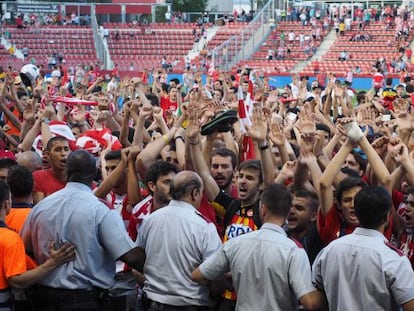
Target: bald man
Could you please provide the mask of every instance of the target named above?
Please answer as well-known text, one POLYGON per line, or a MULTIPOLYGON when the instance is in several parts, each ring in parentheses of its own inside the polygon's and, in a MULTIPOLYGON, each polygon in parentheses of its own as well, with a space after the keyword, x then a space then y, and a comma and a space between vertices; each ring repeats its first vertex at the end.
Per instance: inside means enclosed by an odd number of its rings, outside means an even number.
POLYGON ((209 288, 205 285, 191 281, 191 271, 218 250, 222 244, 213 223, 209 223, 198 211, 203 194, 203 184, 199 175, 191 171, 183 171, 174 176, 170 189, 170 194, 172 198, 169 205, 154 212, 144 220, 138 235, 137 244, 145 249, 147 258, 144 268, 145 282, 143 303, 147 311, 158 310, 167 310, 179 307, 188 310, 207 310, 211 303, 209 296, 209 288))
POLYGON ((42 165, 42 158, 36 152, 32 151, 26 151, 18 155, 16 160, 18 164, 27 168, 32 172, 36 171, 41 169, 42 165))

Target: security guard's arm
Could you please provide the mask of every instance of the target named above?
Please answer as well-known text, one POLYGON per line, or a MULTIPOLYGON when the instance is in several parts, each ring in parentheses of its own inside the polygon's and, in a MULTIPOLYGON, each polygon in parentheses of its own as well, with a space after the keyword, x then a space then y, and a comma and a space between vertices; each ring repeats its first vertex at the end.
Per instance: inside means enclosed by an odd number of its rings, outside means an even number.
POLYGON ((142 273, 146 258, 145 252, 143 248, 141 247, 135 247, 129 251, 118 258, 118 260, 119 260, 125 263, 129 266, 138 271, 142 273))
POLYGON ((42 264, 35 268, 27 271, 21 274, 10 277, 8 279, 9 284, 13 287, 17 289, 22 289, 30 286, 37 282, 41 279, 45 277, 53 270, 59 266, 67 262, 72 261, 75 257, 75 246, 70 243, 66 243, 62 245, 59 249, 55 250, 54 247, 54 240, 49 245, 49 253, 50 257, 42 264))
POLYGON ((402 305, 403 310, 406 311, 414 311, 414 300, 411 300, 406 303, 402 305))
POLYGON ((199 268, 197 268, 192 272, 191 277, 191 279, 196 282, 198 283, 207 284, 210 282, 208 279, 203 276, 199 268))
POLYGON ((299 300, 303 307, 307 310, 328 310, 327 305, 326 299, 324 295, 321 291, 317 290, 316 290, 302 296, 299 300))

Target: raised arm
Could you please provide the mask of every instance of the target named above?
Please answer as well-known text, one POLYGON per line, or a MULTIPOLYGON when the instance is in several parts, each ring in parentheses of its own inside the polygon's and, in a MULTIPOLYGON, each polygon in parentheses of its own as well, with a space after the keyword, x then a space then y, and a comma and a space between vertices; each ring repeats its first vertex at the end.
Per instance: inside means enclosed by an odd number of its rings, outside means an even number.
POLYGON ((186 130, 188 142, 190 146, 190 150, 191 156, 195 170, 199 174, 203 181, 204 185, 205 191, 209 200, 214 201, 219 194, 220 190, 217 184, 211 175, 209 168, 206 163, 203 156, 200 144, 200 126, 198 122, 197 110, 194 104, 190 102, 189 107, 189 122, 186 130))
POLYGON ((99 186, 94 192, 95 196, 99 197, 100 198, 105 198, 106 196, 117 183, 127 168, 129 149, 126 148, 121 151, 121 160, 114 170, 105 178, 99 186))
POLYGON ((261 108, 256 107, 253 109, 252 120, 252 126, 247 128, 247 133, 253 140, 256 143, 260 153, 261 166, 262 166, 263 181, 265 186, 272 184, 274 181, 275 176, 273 163, 271 155, 271 151, 267 139, 267 125, 268 123, 264 114, 261 108))
POLYGON ((374 173, 377 178, 379 184, 387 187, 390 180, 390 174, 382 159, 371 145, 366 136, 364 134, 359 141, 359 145, 364 152, 367 157, 369 163, 374 173))
POLYGON ((136 159, 138 155, 142 149, 138 146, 129 147, 129 152, 127 162, 127 180, 128 178, 127 186, 127 190, 128 200, 132 210, 135 205, 142 200, 141 193, 139 187, 138 176, 135 163, 136 163, 136 159))
POLYGON ((131 117, 130 110, 130 103, 125 103, 123 107, 123 117, 121 122, 121 126, 119 140, 124 148, 129 146, 132 143, 128 140, 129 128, 129 122, 131 117))
POLYGON ((344 145, 340 148, 338 152, 334 157, 329 163, 322 175, 320 181, 320 196, 321 206, 320 204, 322 214, 326 215, 332 207, 334 202, 333 198, 333 191, 332 187, 336 176, 339 172, 347 156, 351 152, 353 145, 351 141, 347 140, 344 145))

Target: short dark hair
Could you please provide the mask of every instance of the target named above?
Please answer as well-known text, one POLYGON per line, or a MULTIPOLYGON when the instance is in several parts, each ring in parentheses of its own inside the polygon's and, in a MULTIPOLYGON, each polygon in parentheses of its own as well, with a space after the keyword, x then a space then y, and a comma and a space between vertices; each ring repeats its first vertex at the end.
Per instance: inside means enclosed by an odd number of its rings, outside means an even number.
POLYGON ((146 174, 146 185, 150 182, 156 183, 160 176, 164 176, 172 172, 174 173, 178 173, 179 169, 177 165, 173 164, 173 163, 162 160, 158 160, 149 167, 146 174))
POLYGON ((409 94, 414 93, 414 86, 410 84, 407 84, 405 90, 406 88, 406 92, 409 94))
POLYGON ((358 164, 363 172, 365 172, 368 162, 367 160, 362 157, 362 151, 360 150, 358 151, 354 149, 349 153, 352 154, 354 156, 355 160, 358 164))
POLYGON ((259 173, 259 183, 260 185, 263 181, 263 177, 261 164, 260 160, 246 160, 239 164, 239 171, 246 169, 250 169, 257 170, 259 173))
POLYGON ((15 160, 8 158, 3 158, 1 159, 0 160, 0 169, 9 168, 18 164, 17 163, 15 160))
POLYGON ((365 100, 366 96, 366 91, 361 91, 357 93, 356 100, 357 98, 357 103, 360 103, 365 100))
POLYGON ((360 177, 359 173, 355 171, 355 170, 348 167, 342 167, 341 170, 341 172, 345 174, 349 177, 360 178, 360 177))
POLYGON ((156 106, 159 107, 160 105, 159 98, 155 95, 151 93, 146 93, 145 95, 146 97, 150 102, 152 106, 156 106))
POLYGON ((201 179, 195 174, 192 174, 183 182, 178 183, 173 181, 171 184, 170 189, 170 194, 172 199, 176 200, 180 200, 190 194, 193 190, 197 189, 201 189, 203 186, 201 179))
POLYGON ((290 211, 292 201, 292 197, 289 191, 286 186, 279 184, 272 184, 265 188, 262 193, 260 199, 261 204, 265 205, 272 215, 281 217, 286 218, 290 211))
POLYGON ((172 78, 172 80, 171 78, 169 82, 174 82, 177 86, 180 82, 178 78, 172 78))
POLYGON ((67 178, 68 182, 78 182, 90 185, 95 177, 97 172, 96 163, 95 157, 85 150, 81 149, 75 151, 71 153, 67 159, 66 164, 66 170, 67 178))
POLYGON ((0 205, 2 209, 3 205, 2 203, 10 198, 10 190, 9 186, 6 181, 2 180, 0 180, 0 205))
POLYGON ((9 168, 7 179, 7 183, 9 184, 11 195, 15 198, 20 198, 28 196, 32 193, 34 185, 34 181, 32 173, 29 169, 20 165, 16 165, 9 168))
POLYGON ((362 187, 362 188, 366 186, 366 183, 360 178, 351 177, 347 177, 340 182, 337 187, 336 190, 335 196, 338 203, 338 204, 341 202, 343 193, 355 187, 362 187))
POLYGON ((320 123, 317 123, 316 126, 316 130, 319 130, 327 132, 329 135, 330 137, 331 133, 331 132, 328 126, 324 124, 320 123))
POLYGON ((214 156, 229 157, 231 158, 231 162, 234 170, 236 167, 237 157, 235 153, 231 150, 227 148, 217 148, 212 151, 210 159, 212 159, 214 156))
POLYGON ((391 86, 393 82, 392 78, 388 77, 387 79, 386 77, 385 84, 385 85, 390 86, 391 86))
POLYGON ((317 212, 319 205, 319 200, 318 195, 314 192, 304 189, 297 189, 292 196, 302 198, 309 199, 310 203, 310 208, 312 212, 317 212))
POLYGON ((64 137, 60 136, 57 136, 50 138, 48 142, 47 141, 46 150, 50 152, 53 147, 55 142, 61 141, 65 141, 68 142, 68 140, 64 137))
POLYGON ((116 160, 121 159, 121 150, 113 150, 109 151, 105 156, 104 159, 107 161, 112 160, 116 160))
POLYGON ((387 221, 387 216, 390 210, 392 202, 391 196, 387 190, 383 187, 379 186, 366 186, 359 191, 356 195, 354 199, 354 206, 356 215, 358 218, 361 227, 371 229, 376 229, 387 221))

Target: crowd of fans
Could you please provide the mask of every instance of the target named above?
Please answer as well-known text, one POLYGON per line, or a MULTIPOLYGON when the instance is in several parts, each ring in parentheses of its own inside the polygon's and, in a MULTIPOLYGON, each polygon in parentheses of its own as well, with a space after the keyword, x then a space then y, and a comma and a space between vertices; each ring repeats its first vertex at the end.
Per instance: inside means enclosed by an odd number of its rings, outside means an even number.
MULTIPOLYGON (((136 239, 144 218, 170 201, 171 178, 179 171, 192 170, 199 174, 204 185, 204 195, 198 210, 202 218, 215 224, 217 232, 225 241, 260 228, 259 196, 262 188, 274 183, 288 186, 293 200, 284 228, 290 237, 301 242, 312 264, 321 249, 332 241, 352 232, 360 224, 353 205, 354 196, 367 185, 382 185, 392 196, 391 217, 384 233, 387 239, 414 263, 411 219, 414 178, 412 97, 414 85, 408 76, 397 85, 392 85, 392 79, 375 77, 372 90, 355 93, 351 87, 352 77, 344 84, 332 75, 310 82, 307 77, 292 75, 292 82, 281 89, 273 88, 265 76, 246 68, 232 74, 214 69, 203 84, 201 72, 186 72, 181 83, 178 79, 169 79, 162 68, 153 71, 151 83, 148 76, 121 79, 115 70, 109 84, 92 68, 79 67, 71 74, 53 75, 49 78, 40 75, 32 87, 26 88, 14 71, 3 72, 1 82, 2 146, 0 164, 1 178, 10 182, 12 208, 10 215, 24 214, 18 224, 6 217, 6 224, 18 233, 32 207, 66 185, 65 165, 69 154, 77 149, 87 150, 95 159, 99 172, 93 180, 94 195, 119 214, 132 239, 136 239), (25 209, 20 209, 12 173, 17 169, 28 170, 29 189, 25 196, 25 209)), ((120 291, 110 287, 109 292, 114 305, 126 310, 127 297, 137 298, 136 283, 140 283, 137 301, 141 301, 142 288, 146 289, 144 279, 138 276, 139 282, 122 265, 117 268, 116 285, 121 279, 130 281, 128 288, 120 291)), ((236 299, 229 284, 223 299, 234 307, 236 299)), ((65 252, 73 256, 73 249, 66 245, 65 252)), ((58 257, 56 265, 67 261, 58 257)), ((37 265, 43 262, 36 257, 37 265)))
MULTIPOLYGON (((160 67, 139 77, 120 77, 116 67, 109 78, 101 76, 94 66, 70 68, 50 62, 51 75, 46 76, 43 68, 29 87, 11 67, 0 71, 0 245, 3 266, 0 270, 0 304, 7 310, 61 310, 213 310, 266 310, 271 309, 296 310, 298 301, 307 309, 318 309, 327 302, 331 309, 375 309, 377 305, 414 310, 413 274, 414 252, 412 214, 414 210, 414 81, 406 72, 396 85, 386 73, 386 60, 379 59, 370 90, 356 92, 352 87, 355 68, 350 67, 344 83, 333 75, 315 70, 316 80, 293 73, 292 82, 280 89, 273 87, 264 73, 246 68, 230 73, 211 68, 205 78, 198 69, 187 68, 181 79, 168 79, 169 66, 166 55, 160 67), (353 245, 352 257, 344 245, 353 245), (26 257, 24 248, 33 258, 26 257)), ((296 16, 306 24, 307 19, 323 32, 321 12, 307 10, 296 16)), ((282 45, 297 38, 289 32, 275 39, 282 45)), ((280 12, 281 20, 295 15, 291 12, 280 12)), ((318 31, 308 36, 317 40, 318 31)))

